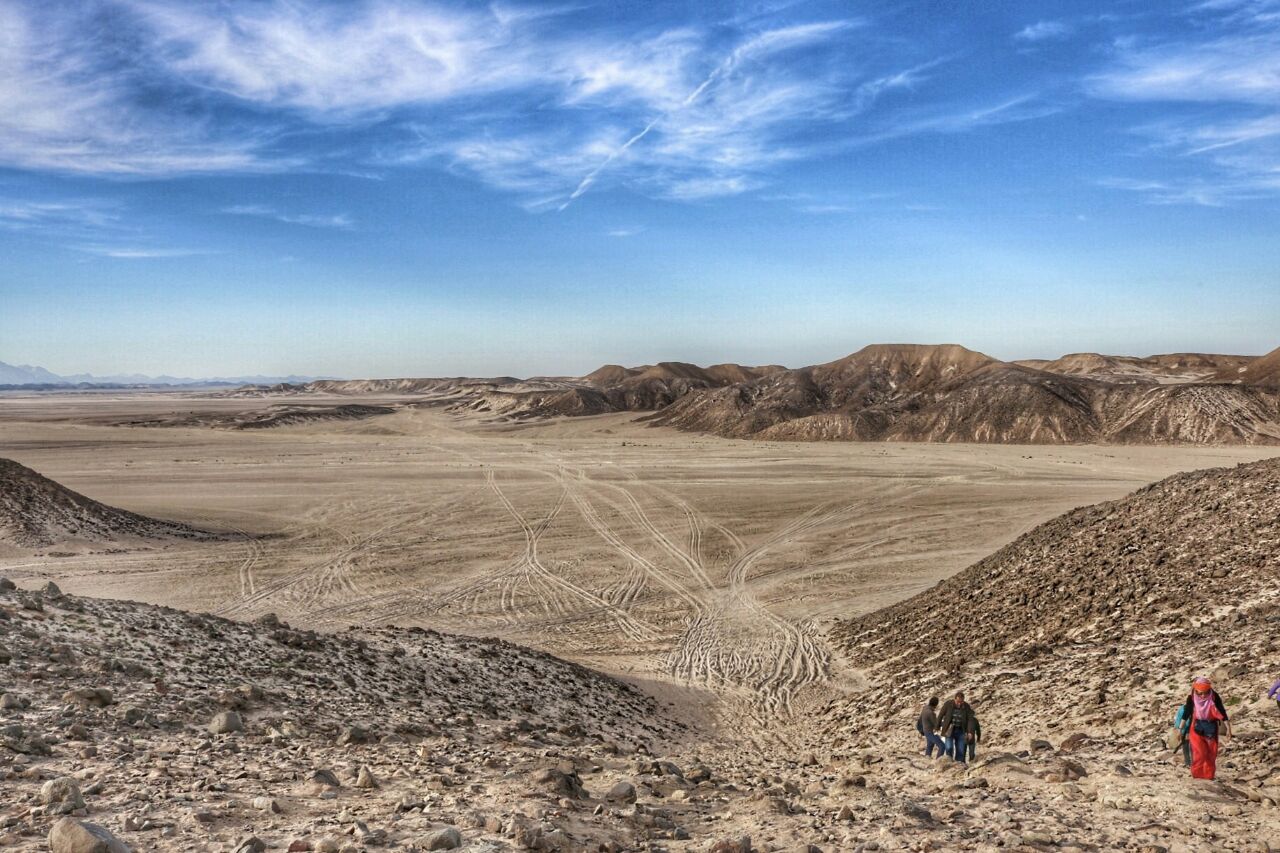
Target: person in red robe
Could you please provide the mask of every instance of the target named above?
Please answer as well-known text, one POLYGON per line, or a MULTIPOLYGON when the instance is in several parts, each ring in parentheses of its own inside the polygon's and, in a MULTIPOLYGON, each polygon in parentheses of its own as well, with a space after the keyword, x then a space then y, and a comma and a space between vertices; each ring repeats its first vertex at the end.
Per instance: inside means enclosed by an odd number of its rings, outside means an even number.
POLYGON ((1220 735, 1230 736, 1230 725, 1225 706, 1208 678, 1201 676, 1193 681, 1191 694, 1187 698, 1184 708, 1184 719, 1191 719, 1191 724, 1187 736, 1191 746, 1191 774, 1195 779, 1215 779, 1220 735))

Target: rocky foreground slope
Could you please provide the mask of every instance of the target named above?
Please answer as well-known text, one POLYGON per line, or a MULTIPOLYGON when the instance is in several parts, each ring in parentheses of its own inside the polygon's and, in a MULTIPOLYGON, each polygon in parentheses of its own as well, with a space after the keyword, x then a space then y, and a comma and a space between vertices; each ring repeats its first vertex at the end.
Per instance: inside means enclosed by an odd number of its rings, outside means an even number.
POLYGON ((0 543, 24 547, 40 547, 63 542, 115 542, 141 539, 210 538, 214 535, 180 523, 155 519, 103 504, 65 487, 12 460, 0 458, 0 543))
POLYGON ((367 630, 328 635, 293 629, 270 616, 248 624, 139 604, 67 596, 51 585, 41 592, 19 590, 0 580, 0 849, 49 850, 45 835, 61 815, 93 821, 136 850, 262 850, 260 843, 282 850, 448 849, 487 838, 487 849, 633 849, 646 838, 672 837, 678 830, 669 818, 634 808, 635 788, 615 787, 621 767, 638 784, 666 785, 661 767, 630 767, 679 735, 680 728, 654 700, 627 685, 573 664, 495 640, 476 640, 420 630, 367 630))

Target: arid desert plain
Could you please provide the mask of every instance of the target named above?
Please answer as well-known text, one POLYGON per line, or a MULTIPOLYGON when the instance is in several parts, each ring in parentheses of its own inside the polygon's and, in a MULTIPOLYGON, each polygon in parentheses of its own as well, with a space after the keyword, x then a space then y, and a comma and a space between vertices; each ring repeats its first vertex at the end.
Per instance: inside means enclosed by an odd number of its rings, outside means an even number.
MULTIPOLYGON (((833 738, 841 705, 886 689, 831 644, 833 626, 915 596, 1068 509, 1118 498, 1177 472, 1234 465, 1276 456, 1274 447, 1003 445, 742 441, 645 425, 632 413, 514 423, 392 396, 361 399, 397 407, 396 413, 366 420, 322 420, 268 429, 215 429, 231 411, 242 417, 266 402, 217 394, 101 391, 89 393, 9 394, 0 410, 0 445, 7 456, 66 487, 115 507, 220 534, 214 539, 69 543, 1 552, 0 574, 33 591, 50 580, 65 594, 145 602, 255 624, 287 623, 295 630, 375 632, 389 626, 505 640, 589 667, 638 688, 679 732, 656 738, 670 754, 724 761, 719 820, 682 847, 687 830, 658 834, 680 849, 704 849, 719 836, 753 835, 758 849, 788 849, 807 834, 840 850, 869 843, 920 848, 946 838, 927 825, 886 824, 871 811, 857 818, 837 801, 815 807, 767 805, 768 818, 734 811, 723 803, 759 789, 731 781, 730 767, 785 795, 814 796, 815 778, 850 787, 850 772, 886 760, 857 752, 869 735, 892 749, 895 768, 876 789, 887 803, 943 770, 914 753, 910 717, 925 695, 892 696, 900 721, 853 727, 853 739, 833 738), (835 831, 809 816, 827 808, 835 831), (169 419, 186 426, 138 426, 169 419)), ((487 826, 533 849, 622 849, 652 836, 652 822, 609 836, 562 828, 559 842, 526 838, 505 817, 487 826)), ((1033 743, 1038 724, 987 737, 995 751, 1033 743)), ((283 825, 306 838, 319 811, 289 808, 283 825)), ((170 842, 197 844, 180 822, 167 824, 170 842)), ((1247 837, 1259 815, 1245 816, 1247 822, 1214 839, 1247 837)), ((537 710, 546 686, 530 685, 522 705, 537 710)), ((1017 725, 1019 709, 991 705, 997 720, 1017 725)), ((1154 754, 1155 775, 1184 775, 1154 754)), ((205 830, 204 850, 235 836, 205 830)))

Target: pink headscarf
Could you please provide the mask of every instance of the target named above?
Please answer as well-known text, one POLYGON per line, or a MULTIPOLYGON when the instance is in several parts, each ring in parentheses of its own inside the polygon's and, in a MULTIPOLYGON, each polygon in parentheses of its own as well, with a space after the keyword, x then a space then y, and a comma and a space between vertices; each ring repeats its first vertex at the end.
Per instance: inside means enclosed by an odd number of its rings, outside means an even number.
POLYGON ((1211 689, 1212 685, 1208 678, 1202 676, 1195 678, 1192 685, 1193 689, 1192 695, 1194 706, 1193 718, 1200 720, 1210 720, 1215 719, 1216 715, 1211 689), (1197 689, 1205 689, 1204 695, 1200 695, 1194 692, 1197 689))

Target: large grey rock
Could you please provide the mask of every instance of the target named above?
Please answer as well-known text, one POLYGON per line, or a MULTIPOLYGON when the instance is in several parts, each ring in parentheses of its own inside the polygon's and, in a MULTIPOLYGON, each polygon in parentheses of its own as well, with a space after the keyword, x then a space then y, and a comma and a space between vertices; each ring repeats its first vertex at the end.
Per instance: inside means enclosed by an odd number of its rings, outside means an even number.
POLYGON ((51 853, 131 853, 131 848, 101 826, 67 817, 64 817, 54 824, 49 833, 48 840, 51 853))
POLYGON ((612 786, 607 793, 605 798, 611 802, 632 803, 636 801, 637 793, 634 785, 629 782, 624 781, 620 781, 612 786))
POLYGON ((67 814, 85 807, 85 803, 79 788, 75 780, 69 777, 61 777, 44 782, 39 793, 39 801, 47 807, 50 814, 67 814))
POLYGON ((461 847, 462 843, 461 833, 455 828, 449 826, 428 832, 419 842, 419 846, 425 851, 444 850, 452 850, 461 847))

